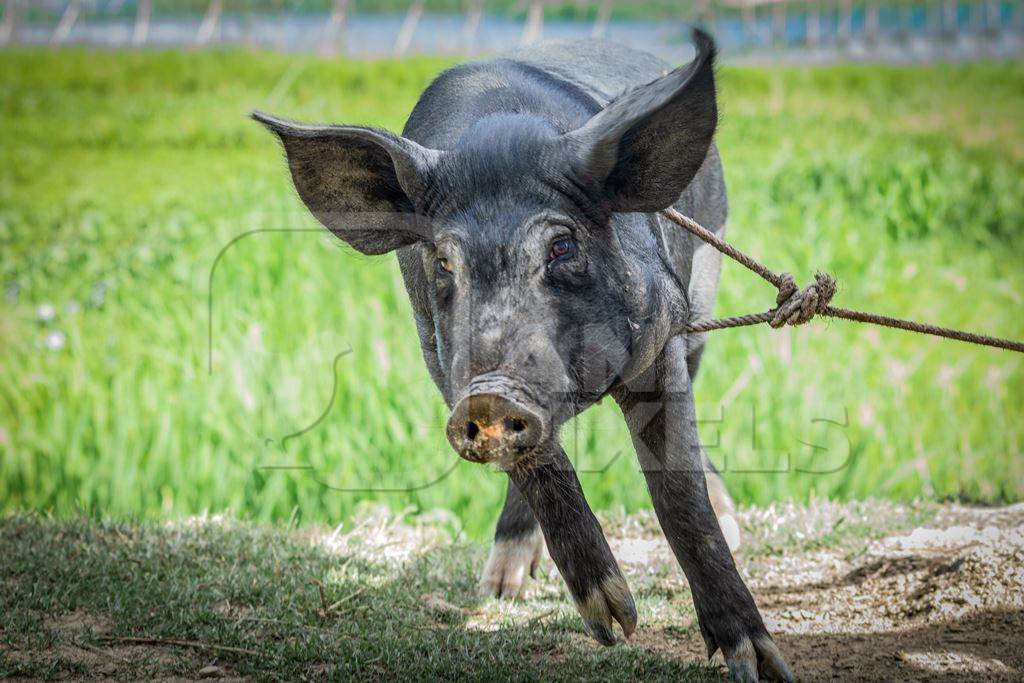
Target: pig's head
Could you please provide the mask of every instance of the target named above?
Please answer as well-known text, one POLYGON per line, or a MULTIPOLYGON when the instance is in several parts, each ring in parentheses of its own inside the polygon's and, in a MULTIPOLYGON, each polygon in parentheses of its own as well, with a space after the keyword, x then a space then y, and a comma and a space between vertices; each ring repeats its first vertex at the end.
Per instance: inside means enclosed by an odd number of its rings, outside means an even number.
POLYGON ((436 348, 445 396, 453 407, 446 431, 450 442, 462 457, 509 467, 554 440, 561 425, 622 380, 648 367, 686 313, 686 293, 672 274, 645 213, 661 210, 677 201, 707 156, 717 121, 711 40, 697 33, 697 58, 688 66, 622 95, 602 110, 567 112, 563 118, 584 123, 559 125, 529 113, 496 113, 481 117, 449 149, 435 150, 383 131, 359 127, 298 125, 260 114, 253 115, 282 138, 297 191, 311 212, 333 233, 364 254, 381 254, 409 246, 422 260, 424 292, 413 293, 429 304, 428 344, 436 348))

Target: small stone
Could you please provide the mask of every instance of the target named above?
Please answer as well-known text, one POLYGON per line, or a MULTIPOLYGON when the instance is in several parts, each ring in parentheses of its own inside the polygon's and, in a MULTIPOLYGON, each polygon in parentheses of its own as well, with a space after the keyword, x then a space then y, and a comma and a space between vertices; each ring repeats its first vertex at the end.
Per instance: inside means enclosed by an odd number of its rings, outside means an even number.
POLYGON ((224 677, 225 673, 222 667, 210 665, 199 670, 198 677, 202 679, 217 678, 224 677))

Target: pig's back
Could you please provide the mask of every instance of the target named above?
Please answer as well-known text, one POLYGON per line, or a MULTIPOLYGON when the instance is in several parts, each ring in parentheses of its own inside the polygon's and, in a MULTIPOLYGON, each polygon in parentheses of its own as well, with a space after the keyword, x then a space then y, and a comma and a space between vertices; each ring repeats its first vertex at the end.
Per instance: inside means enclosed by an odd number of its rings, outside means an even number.
POLYGON ((403 135, 428 147, 443 149, 452 147, 466 130, 482 117, 501 111, 532 112, 564 132, 581 125, 610 101, 628 89, 650 82, 669 70, 669 66, 651 55, 608 42, 595 40, 541 42, 484 60, 465 63, 442 72, 424 92, 407 121, 403 135))
POLYGON ((509 59, 538 68, 578 87, 591 97, 602 107, 625 90, 650 82, 670 71, 671 66, 650 54, 602 40, 567 40, 563 41, 548 41, 515 49, 503 56, 509 59))

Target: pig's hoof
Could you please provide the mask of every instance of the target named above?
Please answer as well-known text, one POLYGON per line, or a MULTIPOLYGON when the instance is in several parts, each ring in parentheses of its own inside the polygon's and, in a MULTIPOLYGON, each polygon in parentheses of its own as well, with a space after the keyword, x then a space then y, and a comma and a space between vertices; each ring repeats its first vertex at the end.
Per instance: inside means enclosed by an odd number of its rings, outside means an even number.
POLYGON ((724 653, 733 683, 756 683, 761 679, 792 683, 793 677, 785 661, 769 635, 765 634, 754 638, 744 637, 730 652, 724 653))
POLYGON ((544 550, 544 540, 541 531, 537 528, 534 532, 515 538, 498 540, 493 545, 479 582, 479 590, 482 595, 510 599, 521 597, 525 588, 527 576, 535 578, 537 569, 542 559, 544 550))
POLYGON ((637 621, 636 605, 625 580, 622 576, 612 576, 605 579, 582 600, 577 601, 577 608, 590 635, 603 645, 610 646, 615 644, 616 640, 613 630, 613 619, 619 623, 627 639, 634 632, 637 621))

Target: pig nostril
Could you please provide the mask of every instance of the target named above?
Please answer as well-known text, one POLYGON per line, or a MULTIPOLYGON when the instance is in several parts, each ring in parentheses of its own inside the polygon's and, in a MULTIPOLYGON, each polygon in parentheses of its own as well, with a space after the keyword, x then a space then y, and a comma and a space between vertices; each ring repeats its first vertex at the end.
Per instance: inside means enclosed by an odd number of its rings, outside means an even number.
POLYGON ((522 404, 511 398, 489 393, 470 393, 455 404, 446 426, 446 437, 452 447, 461 457, 474 462, 486 462, 514 460, 536 447, 543 439, 547 438, 548 426, 547 416, 531 403, 522 404))

